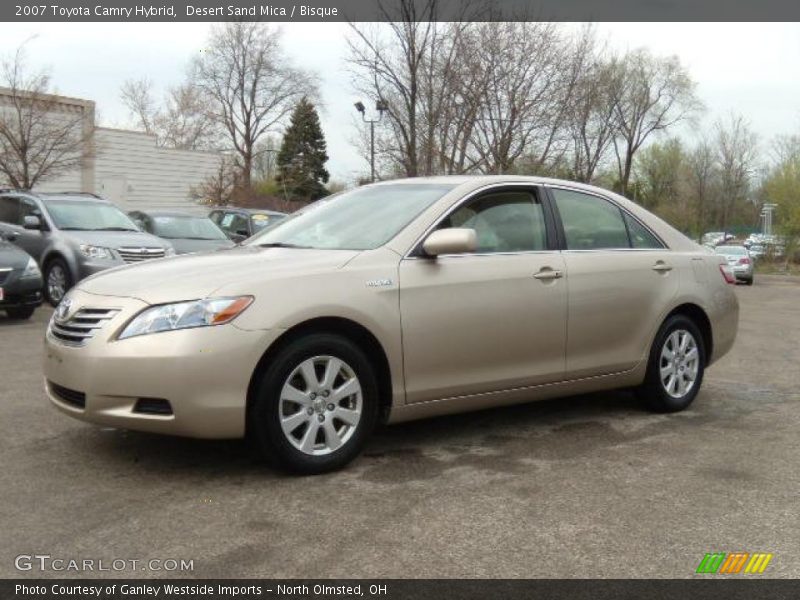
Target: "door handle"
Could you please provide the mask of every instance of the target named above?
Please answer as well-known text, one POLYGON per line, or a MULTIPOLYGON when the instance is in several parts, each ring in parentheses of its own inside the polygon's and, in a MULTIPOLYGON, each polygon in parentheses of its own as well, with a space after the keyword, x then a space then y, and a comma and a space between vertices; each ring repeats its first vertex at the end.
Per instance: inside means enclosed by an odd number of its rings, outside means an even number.
POLYGON ((660 273, 665 273, 671 271, 673 267, 659 260, 651 269, 660 273))
POLYGON ((559 270, 555 270, 548 268, 544 268, 537 273, 532 276, 535 278, 541 280, 552 280, 561 278, 563 273, 559 270))

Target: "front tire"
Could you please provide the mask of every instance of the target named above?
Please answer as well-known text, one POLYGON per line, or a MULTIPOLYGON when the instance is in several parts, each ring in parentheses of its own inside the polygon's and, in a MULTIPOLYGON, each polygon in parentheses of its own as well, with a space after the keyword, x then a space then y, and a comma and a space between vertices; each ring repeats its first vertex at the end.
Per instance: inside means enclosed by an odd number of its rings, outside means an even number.
POLYGON ((683 315, 674 315, 665 321, 658 333, 651 349, 645 381, 638 390, 639 397, 655 412, 675 412, 683 410, 691 404, 699 391, 703 378, 706 361, 706 353, 701 332, 693 320, 683 315))
POLYGON ((73 284, 69 269, 63 259, 59 258, 55 258, 48 262, 44 274, 45 290, 45 295, 48 302, 55 308, 73 284))
POLYGON ((257 384, 248 415, 248 432, 261 454, 285 470, 303 474, 318 474, 338 469, 350 462, 359 454, 376 423, 379 403, 377 381, 373 367, 362 350, 348 339, 336 334, 308 334, 290 343, 275 356, 257 384))

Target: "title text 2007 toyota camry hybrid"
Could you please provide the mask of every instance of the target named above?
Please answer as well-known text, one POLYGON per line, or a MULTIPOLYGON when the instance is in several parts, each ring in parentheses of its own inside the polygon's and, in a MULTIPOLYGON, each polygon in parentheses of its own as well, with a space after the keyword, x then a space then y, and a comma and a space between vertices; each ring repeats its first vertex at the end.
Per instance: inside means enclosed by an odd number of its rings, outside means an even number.
POLYGON ((108 271, 82 281, 59 305, 47 330, 44 369, 51 402, 69 416, 106 426, 205 438, 251 437, 261 452, 286 470, 313 474, 340 467, 357 456, 375 425, 613 388, 636 388, 643 401, 656 411, 684 410, 697 395, 705 368, 731 349, 738 326, 738 303, 730 285, 736 281, 723 257, 702 248, 641 207, 611 192, 569 182, 525 176, 416 178, 368 185, 312 205, 233 249, 169 258, 108 271))

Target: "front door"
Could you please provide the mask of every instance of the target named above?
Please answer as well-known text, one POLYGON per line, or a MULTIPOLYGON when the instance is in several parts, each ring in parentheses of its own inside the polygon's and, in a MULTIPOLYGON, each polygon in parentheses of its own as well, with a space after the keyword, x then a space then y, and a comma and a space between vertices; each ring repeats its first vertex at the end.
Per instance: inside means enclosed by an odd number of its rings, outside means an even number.
POLYGON ((408 403, 503 390, 561 380, 565 364, 566 294, 563 259, 560 253, 550 249, 543 207, 536 189, 519 188, 482 194, 458 207, 441 222, 439 227, 463 227, 475 229, 479 245, 475 253, 432 257, 412 256, 401 261, 399 275, 406 396, 408 403))

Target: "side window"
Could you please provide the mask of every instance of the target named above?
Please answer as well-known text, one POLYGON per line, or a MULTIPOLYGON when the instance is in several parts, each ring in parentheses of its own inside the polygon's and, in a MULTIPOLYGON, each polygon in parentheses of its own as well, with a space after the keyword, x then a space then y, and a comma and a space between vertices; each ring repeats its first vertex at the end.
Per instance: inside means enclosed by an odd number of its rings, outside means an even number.
POLYGON ((480 197, 466 205, 459 208, 444 221, 440 228, 458 227, 471 228, 476 231, 478 242, 477 253, 535 251, 547 249, 545 220, 542 207, 533 194, 525 191, 491 193, 480 197))
POLYGON ((16 198, 6 196, 4 197, 0 197, 0 222, 17 225, 20 221, 19 200, 16 198))
POLYGON ((633 248, 642 249, 662 249, 664 246, 651 232, 635 219, 626 213, 624 213, 624 218, 627 225, 630 238, 633 248))
POLYGON ((230 231, 235 234, 241 234, 248 235, 249 230, 247 217, 239 214, 233 214, 232 216, 233 218, 230 225, 230 231))
POLYGON ((553 195, 563 226, 568 250, 585 250, 631 248, 621 210, 610 202, 599 197, 572 191, 553 189, 553 195))
POLYGON ((219 225, 224 231, 229 232, 233 231, 232 227, 234 219, 237 216, 233 213, 220 213, 221 217, 219 221, 219 225))

